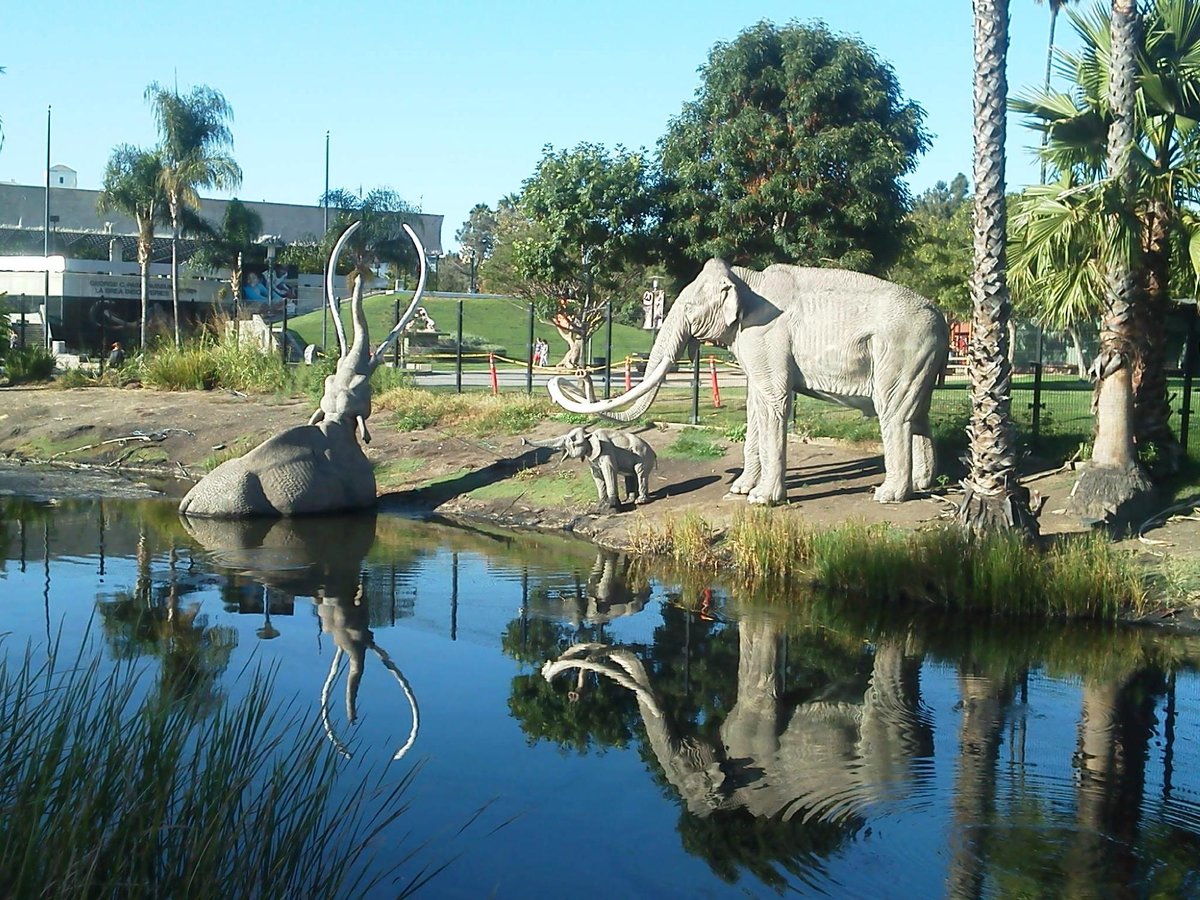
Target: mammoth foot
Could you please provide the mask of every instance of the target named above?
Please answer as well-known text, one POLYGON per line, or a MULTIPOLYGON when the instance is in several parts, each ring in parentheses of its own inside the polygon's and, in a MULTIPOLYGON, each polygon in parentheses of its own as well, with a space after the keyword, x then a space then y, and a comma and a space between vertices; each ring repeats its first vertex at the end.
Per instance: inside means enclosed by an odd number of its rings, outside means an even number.
POLYGON ((874 498, 877 502, 884 503, 894 503, 907 501, 913 497, 913 490, 886 481, 875 490, 874 498))
POLYGON ((745 472, 733 481, 728 490, 728 495, 743 495, 750 494, 757 485, 758 478, 749 476, 745 472))
POLYGON ((747 499, 750 504, 768 506, 774 506, 786 503, 786 493, 782 488, 774 490, 760 489, 756 488, 750 492, 747 499))

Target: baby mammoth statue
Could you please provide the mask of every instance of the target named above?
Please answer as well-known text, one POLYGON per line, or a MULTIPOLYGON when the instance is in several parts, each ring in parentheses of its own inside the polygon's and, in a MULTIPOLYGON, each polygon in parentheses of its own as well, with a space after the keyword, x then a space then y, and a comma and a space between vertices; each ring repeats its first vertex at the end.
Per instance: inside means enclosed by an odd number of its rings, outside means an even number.
POLYGON ((538 447, 561 450, 564 458, 585 459, 589 462, 598 495, 599 506, 611 509, 619 508, 618 475, 625 483, 626 492, 638 505, 649 501, 649 477, 656 464, 656 455, 652 447, 643 439, 635 434, 607 429, 595 429, 590 431, 584 427, 577 427, 561 437, 546 441, 522 440, 526 444, 538 447))

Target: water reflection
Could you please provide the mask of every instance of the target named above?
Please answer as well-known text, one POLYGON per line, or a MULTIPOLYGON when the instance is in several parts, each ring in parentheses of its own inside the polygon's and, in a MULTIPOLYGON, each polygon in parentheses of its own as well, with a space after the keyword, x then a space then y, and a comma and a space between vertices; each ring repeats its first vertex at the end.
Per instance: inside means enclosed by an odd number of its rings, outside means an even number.
POLYGON ((321 693, 321 718, 328 738, 342 756, 353 756, 346 743, 338 736, 330 714, 330 696, 345 657, 348 663, 345 692, 346 720, 352 725, 357 719, 357 702, 368 650, 374 653, 400 686, 410 708, 411 724, 410 734, 392 756, 394 760, 402 759, 415 744, 420 726, 419 706, 410 684, 388 653, 377 643, 372 630, 363 563, 376 538, 376 517, 372 512, 357 515, 288 519, 223 520, 181 517, 188 534, 203 547, 215 565, 254 579, 264 587, 264 625, 257 630, 260 637, 272 637, 266 588, 271 586, 294 597, 312 597, 323 633, 330 636, 336 648, 321 693))
POLYGON ((1009 626, 816 597, 742 598, 699 576, 666 575, 637 558, 550 538, 408 521, 384 515, 307 522, 181 523, 171 507, 129 503, 18 505, 0 503, 0 599, 6 652, 94 618, 107 657, 142 657, 159 690, 180 701, 213 704, 254 688, 237 680, 261 657, 325 727, 333 746, 372 761, 407 752, 406 765, 385 768, 399 778, 417 755, 425 762, 402 831, 428 835, 452 833, 490 800, 507 825, 483 836, 433 887, 451 895, 551 896, 577 876, 578 855, 545 853, 544 832, 634 835, 638 852, 619 842, 592 844, 589 890, 624 895, 763 895, 772 890, 839 896, 1200 896, 1200 641, 1156 632, 1074 625, 1009 626))

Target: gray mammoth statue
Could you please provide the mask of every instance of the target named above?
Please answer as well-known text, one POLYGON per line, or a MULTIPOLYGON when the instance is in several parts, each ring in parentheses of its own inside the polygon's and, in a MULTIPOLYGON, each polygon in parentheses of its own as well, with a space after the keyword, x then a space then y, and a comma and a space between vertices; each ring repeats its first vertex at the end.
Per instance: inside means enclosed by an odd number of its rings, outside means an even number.
POLYGON ((419 283, 407 311, 373 354, 363 307, 361 279, 356 279, 351 301, 353 340, 348 346, 334 294, 334 280, 338 256, 347 239, 361 223, 355 222, 346 229, 332 251, 326 274, 326 293, 340 347, 340 355, 334 373, 326 378, 321 404, 307 424, 295 426, 267 439, 242 457, 226 461, 194 485, 179 505, 179 513, 193 517, 237 518, 310 515, 373 507, 378 499, 373 468, 358 441, 370 442, 366 421, 371 411, 370 377, 383 360, 390 345, 403 330, 418 308, 426 280, 425 252, 420 240, 406 223, 403 227, 415 246, 420 264, 419 283))
POLYGON ((561 450, 565 458, 586 459, 589 463, 601 506, 615 509, 620 505, 619 486, 623 480, 627 494, 639 505, 649 501, 649 477, 656 464, 656 455, 652 447, 643 439, 635 434, 607 429, 595 429, 590 431, 584 427, 577 427, 559 438, 547 441, 522 440, 527 444, 538 447, 561 450))
POLYGON ((944 317, 934 304, 903 287, 861 273, 775 264, 760 272, 712 259, 681 293, 663 323, 648 359, 644 381, 620 397, 591 402, 558 376, 547 385, 553 400, 572 412, 603 415, 620 422, 634 421, 649 407, 671 364, 691 339, 717 343, 733 350, 747 378, 747 423, 743 473, 731 484, 730 493, 747 495, 750 503, 771 504, 785 501, 786 435, 795 392, 846 405, 879 417, 884 449, 885 480, 874 494, 879 502, 903 501, 933 485, 934 461, 929 415, 932 392, 948 355, 948 328, 944 317))

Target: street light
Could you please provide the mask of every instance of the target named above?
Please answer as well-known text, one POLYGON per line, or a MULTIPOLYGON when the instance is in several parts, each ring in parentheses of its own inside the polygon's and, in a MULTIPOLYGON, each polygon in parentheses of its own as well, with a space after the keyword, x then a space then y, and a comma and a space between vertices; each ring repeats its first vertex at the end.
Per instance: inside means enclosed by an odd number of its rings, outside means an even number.
POLYGON ((460 260, 469 267, 469 294, 476 294, 477 253, 474 246, 463 247, 460 253, 460 260))

